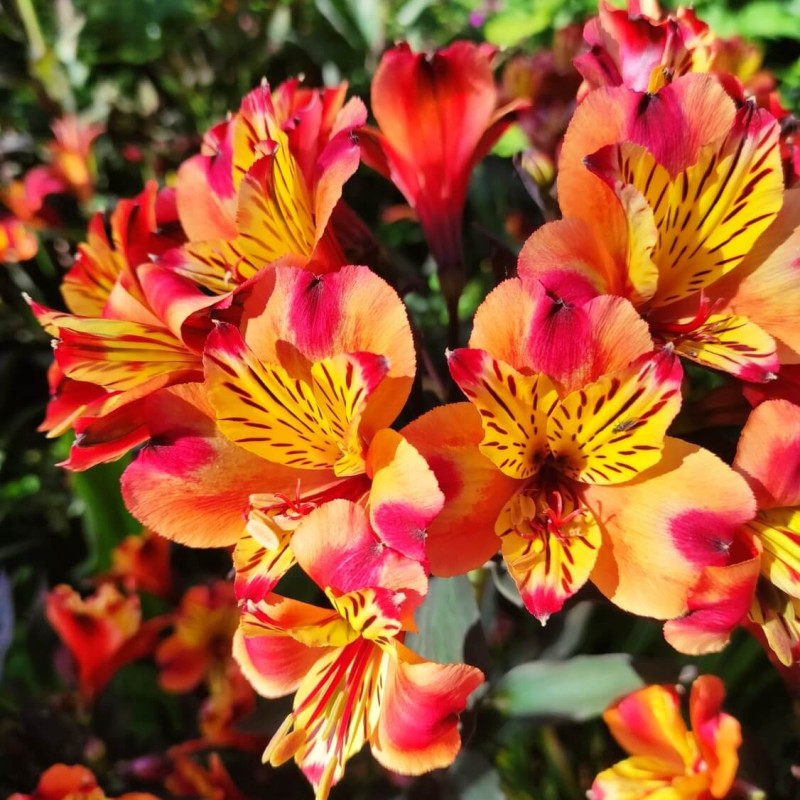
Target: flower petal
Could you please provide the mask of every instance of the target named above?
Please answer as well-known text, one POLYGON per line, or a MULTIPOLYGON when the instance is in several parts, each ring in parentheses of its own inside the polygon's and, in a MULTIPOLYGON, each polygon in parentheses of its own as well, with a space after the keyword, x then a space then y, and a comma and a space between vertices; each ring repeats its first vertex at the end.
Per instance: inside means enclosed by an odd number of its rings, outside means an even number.
POLYGON ((425 561, 425 544, 427 528, 443 508, 444 498, 434 474, 422 456, 402 435, 390 429, 383 429, 372 439, 367 456, 367 471, 372 477, 368 503, 371 526, 382 541, 402 554, 421 562, 425 561))
POLYGON ((679 361, 672 353, 665 350, 653 355, 646 355, 625 370, 609 374, 558 401, 547 419, 547 441, 551 452, 559 464, 559 469, 570 477, 584 483, 605 485, 625 482, 657 463, 660 457, 667 428, 680 409, 681 398, 680 387, 683 374, 679 361))
POLYGON ((461 664, 439 664, 425 661, 401 645, 397 645, 398 658, 390 663, 379 723, 371 741, 373 755, 385 768, 407 775, 418 775, 431 770, 448 766, 456 757, 461 744, 458 728, 457 715, 465 709, 468 697, 484 680, 483 674, 474 667, 461 664))
POLYGON ((431 571, 437 576, 448 577, 464 573, 481 566, 498 551, 500 542, 494 532, 495 522, 501 510, 520 483, 504 474, 478 450, 483 434, 480 415, 470 403, 456 403, 436 408, 406 426, 401 432, 425 459, 433 471, 445 499, 443 511, 429 524, 426 546, 427 556, 431 571))
POLYGON ((449 353, 448 363, 452 377, 481 415, 484 436, 479 450, 505 474, 515 479, 525 479, 535 474, 547 455, 546 429, 548 413, 557 400, 555 389, 546 374, 523 375, 508 364, 495 359, 487 351, 464 348, 449 353))
POLYGON ((601 591, 618 606, 633 613, 664 619, 677 617, 687 612, 689 595, 705 567, 729 564, 729 551, 739 526, 751 519, 755 511, 753 498, 745 482, 714 455, 696 446, 667 437, 660 463, 621 486, 587 486, 584 500, 603 529, 603 542, 592 579, 601 591))

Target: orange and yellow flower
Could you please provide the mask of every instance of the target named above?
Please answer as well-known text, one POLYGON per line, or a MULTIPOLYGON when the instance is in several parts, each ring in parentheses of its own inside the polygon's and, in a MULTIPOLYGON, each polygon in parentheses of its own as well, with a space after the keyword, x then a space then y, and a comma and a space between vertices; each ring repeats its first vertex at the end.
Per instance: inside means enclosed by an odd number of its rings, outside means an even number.
POLYGON ((471 404, 437 407, 402 431, 430 463, 445 496, 444 512, 429 526, 428 555, 433 573, 446 576, 477 568, 499 549, 529 611, 544 621, 590 578, 614 603, 633 613, 667 619, 686 613, 688 591, 707 568, 728 563, 728 548, 739 526, 752 516, 753 500, 745 482, 711 453, 664 435, 680 406, 681 367, 669 349, 654 354, 647 328, 627 301, 606 296, 583 302, 556 297, 535 279, 511 279, 490 293, 477 312, 469 348, 450 353, 450 371, 471 404))
POLYGON ((589 795, 592 800, 638 800, 667 797, 683 800, 720 800, 728 795, 733 785, 739 765, 738 750, 742 740, 739 721, 720 710, 725 696, 724 684, 716 676, 704 675, 697 678, 692 686, 689 702, 690 730, 686 726, 681 711, 679 687, 652 685, 628 695, 605 711, 603 717, 613 736, 630 757, 601 772, 595 779, 589 795))
POLYGON ((608 293, 628 298, 648 321, 655 339, 672 344, 681 356, 750 381, 772 380, 780 365, 800 360, 800 329, 784 308, 800 290, 795 261, 798 209, 793 195, 784 196, 778 124, 770 114, 749 103, 739 108, 710 77, 690 73, 650 95, 622 86, 595 90, 578 108, 564 140, 558 180, 559 199, 566 219, 544 227, 531 238, 520 262, 520 274, 538 277, 550 285, 574 281, 590 292, 608 293), (680 136, 665 136, 664 131, 682 131, 680 136))
POLYGON ((263 758, 276 767, 293 757, 315 787, 317 800, 326 800, 331 786, 342 777, 346 762, 368 742, 377 761, 392 771, 414 775, 451 764, 461 746, 456 717, 484 678, 478 669, 460 664, 436 664, 422 659, 402 644, 405 632, 413 629, 412 615, 427 590, 427 578, 421 564, 381 544, 371 528, 365 509, 347 500, 335 500, 311 512, 312 525, 299 527, 291 543, 299 564, 323 591, 330 605, 322 608, 270 593, 257 602, 246 601, 235 643, 235 654, 246 676, 261 695, 272 698, 295 692, 294 707, 269 744, 263 758))
POLYGON ((159 443, 144 450, 124 474, 123 491, 131 512, 164 535, 195 546, 238 545, 234 557, 239 597, 261 598, 294 563, 289 542, 297 526, 310 524, 309 511, 337 497, 358 501, 368 507, 372 526, 386 545, 422 561, 425 556, 425 529, 443 503, 435 478, 421 456, 401 435, 387 428, 403 407, 416 371, 413 343, 403 303, 388 285, 364 267, 346 267, 338 272, 316 278, 305 270, 277 267, 260 286, 268 296, 254 297, 243 324, 244 336, 233 326, 222 324, 209 336, 205 352, 205 398, 186 399, 195 409, 165 418, 162 405, 153 405, 153 430, 158 430, 159 443))
POLYGON ((127 536, 111 553, 112 563, 111 569, 102 577, 119 582, 128 593, 143 591, 164 598, 169 596, 172 589, 172 577, 170 565, 170 553, 171 547, 169 541, 154 533, 145 530, 140 534, 127 536))
POLYGON ((156 661, 160 669, 159 682, 168 691, 181 693, 191 691, 205 681, 210 685, 224 678, 231 652, 231 644, 238 620, 238 610, 231 583, 219 581, 209 586, 196 586, 189 589, 184 595, 174 618, 174 632, 160 643, 156 651, 156 661))
POLYGON ((177 184, 178 207, 191 242, 161 259, 162 267, 186 278, 207 291, 223 295, 269 265, 280 264, 309 268, 318 274, 335 270, 347 263, 331 222, 341 199, 343 185, 357 169, 361 153, 354 133, 366 122, 366 109, 357 97, 344 104, 347 84, 328 90, 301 89, 296 81, 289 81, 272 93, 266 83, 243 98, 240 110, 232 119, 215 127, 206 135, 203 152, 181 166, 177 184))

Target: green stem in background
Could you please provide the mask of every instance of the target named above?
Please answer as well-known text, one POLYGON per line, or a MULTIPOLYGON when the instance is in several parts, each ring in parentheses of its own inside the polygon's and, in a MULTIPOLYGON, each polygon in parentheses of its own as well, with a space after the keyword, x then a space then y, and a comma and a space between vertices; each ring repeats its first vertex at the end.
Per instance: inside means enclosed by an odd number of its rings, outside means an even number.
POLYGON ((47 51, 47 47, 41 29, 32 0, 16 0, 17 9, 21 20, 25 29, 29 50, 29 59, 33 62, 38 62, 44 57, 47 51))
POLYGON ((582 797, 582 793, 574 775, 574 770, 553 725, 544 725, 541 729, 541 744, 546 758, 557 774, 567 794, 576 800, 582 797))

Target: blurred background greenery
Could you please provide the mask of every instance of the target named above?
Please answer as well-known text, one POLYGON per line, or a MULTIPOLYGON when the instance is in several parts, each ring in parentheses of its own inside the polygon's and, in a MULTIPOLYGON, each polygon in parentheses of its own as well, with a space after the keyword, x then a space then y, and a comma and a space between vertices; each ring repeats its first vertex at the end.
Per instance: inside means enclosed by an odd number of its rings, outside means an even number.
MULTIPOLYGON (((154 669, 139 664, 122 671, 90 720, 77 721, 59 699, 62 682, 55 664, 56 638, 42 617, 43 592, 59 582, 77 583, 108 566, 111 548, 137 527, 118 498, 119 463, 69 475, 54 465, 68 453, 68 440, 46 440, 36 431, 47 401, 46 369, 51 359, 49 344, 20 297, 21 290, 59 308, 58 282, 77 243, 84 237, 87 212, 112 207, 117 198, 137 193, 149 177, 168 182, 178 163, 197 150, 204 129, 224 116, 264 75, 274 84, 301 73, 312 86, 349 80, 351 92, 368 99, 369 79, 384 48, 401 38, 418 48, 435 48, 458 38, 485 40, 504 48, 500 58, 549 46, 554 30, 595 12, 593 0, 285 0, 18 0, 0 2, 0 159, 4 179, 37 164, 53 118, 74 111, 107 126, 96 144, 97 190, 87 209, 65 200, 62 228, 44 232, 36 260, 0 268, 0 664, 0 794, 32 787, 41 770, 56 760, 83 760, 92 736, 104 740, 112 776, 115 763, 168 746, 179 737, 187 715, 175 699, 157 691, 154 669)), ((462 797, 466 800, 579 798, 596 771, 617 754, 597 717, 609 692, 631 689, 643 679, 674 680, 700 670, 721 674, 729 689, 728 707, 746 727, 745 775, 775 797, 797 796, 791 767, 800 761, 796 708, 758 645, 742 632, 723 654, 697 659, 678 657, 663 641, 658 623, 630 618, 586 593, 545 630, 519 609, 503 575, 485 576, 478 607, 467 579, 435 589, 444 599, 431 605, 438 616, 421 626, 419 649, 446 658, 461 658, 465 634, 470 659, 490 668, 496 684, 465 726, 466 752, 448 777, 434 776, 391 787, 365 759, 351 770, 339 793, 343 797, 462 797), (630 655, 569 660, 575 653, 630 655)), ((508 158, 491 157, 475 172, 470 199, 470 283, 461 304, 465 322, 497 277, 497 262, 518 249, 504 222, 513 210, 537 213, 508 158)), ((406 300, 435 352, 441 350, 443 312, 421 234, 413 222, 385 223, 380 214, 401 196, 364 168, 346 187, 346 197, 399 260, 406 300)), ((779 76, 784 104, 800 111, 800 0, 702 0, 697 12, 720 35, 741 34, 761 45, 767 66, 779 76)), ((176 556, 185 585, 223 570, 224 559, 183 550, 176 556)), ((725 453, 736 431, 721 431, 709 445, 725 453)), ((285 796, 309 796, 288 778, 285 796)))

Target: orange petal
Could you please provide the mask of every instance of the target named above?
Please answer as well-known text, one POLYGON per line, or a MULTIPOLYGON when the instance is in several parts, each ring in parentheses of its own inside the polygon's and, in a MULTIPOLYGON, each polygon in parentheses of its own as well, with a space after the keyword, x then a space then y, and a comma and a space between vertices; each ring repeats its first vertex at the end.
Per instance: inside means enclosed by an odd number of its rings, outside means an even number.
MULTIPOLYGON (((244 531, 250 495, 270 491, 292 494, 301 478, 305 487, 309 482, 315 487, 317 475, 270 464, 231 443, 216 430, 200 384, 190 384, 170 389, 152 398, 147 405, 146 412, 153 440, 127 469, 122 478, 123 496, 130 511, 148 527, 166 537, 196 547, 218 547, 235 544, 244 531)), ((330 473, 318 476, 329 483, 330 473)))
POLYGON ((613 736, 624 750, 634 756, 649 756, 659 759, 665 767, 681 775, 695 762, 696 754, 694 744, 690 738, 681 713, 680 700, 675 687, 651 685, 630 694, 615 703, 603 713, 603 718, 613 736))
POLYGON ((420 564, 388 547, 382 546, 371 529, 366 511, 361 505, 345 500, 332 500, 311 512, 299 525, 292 539, 292 548, 301 567, 321 588, 330 588, 340 593, 346 593, 369 587, 377 587, 407 593, 408 605, 417 605, 427 591, 427 574, 420 564))
POLYGON ((621 486, 588 486, 585 490, 585 501, 603 530, 603 542, 592 579, 601 591, 618 606, 633 613, 665 619, 681 616, 688 608, 688 597, 705 567, 726 565, 738 527, 752 518, 755 509, 752 495, 744 481, 714 455, 698 447, 667 437, 660 463, 621 486))
POLYGON ((398 658, 390 663, 379 723, 371 739, 371 749, 377 761, 387 769, 406 775, 418 775, 431 770, 445 767, 452 763, 458 753, 461 743, 458 727, 458 714, 465 709, 469 695, 485 680, 482 673, 473 667, 461 664, 440 664, 424 661, 400 644, 397 649, 398 658))
POLYGON ((747 480, 756 496, 760 509, 800 506, 800 408, 787 400, 770 400, 759 405, 750 415, 740 437, 734 467, 747 480))
POLYGON ((483 434, 480 415, 470 403, 457 403, 436 408, 406 426, 401 432, 425 459, 433 471, 445 499, 443 511, 429 524, 426 551, 431 570, 436 576, 449 577, 478 568, 497 552, 500 542, 494 531, 495 522, 501 510, 520 483, 505 475, 479 451, 483 434))
POLYGON ((404 555, 421 562, 425 562, 425 542, 429 525, 443 508, 444 498, 434 474, 422 456, 402 435, 389 429, 383 429, 372 439, 367 456, 367 471, 372 478, 368 502, 370 522, 373 529, 383 542, 404 555))
POLYGON ((697 678, 692 686, 689 705, 691 725, 698 742, 703 759, 711 776, 710 794, 715 798, 723 798, 727 796, 734 782, 739 765, 738 750, 742 741, 740 724, 736 719, 720 710, 725 697, 725 688, 721 680, 713 675, 702 675, 697 678))

